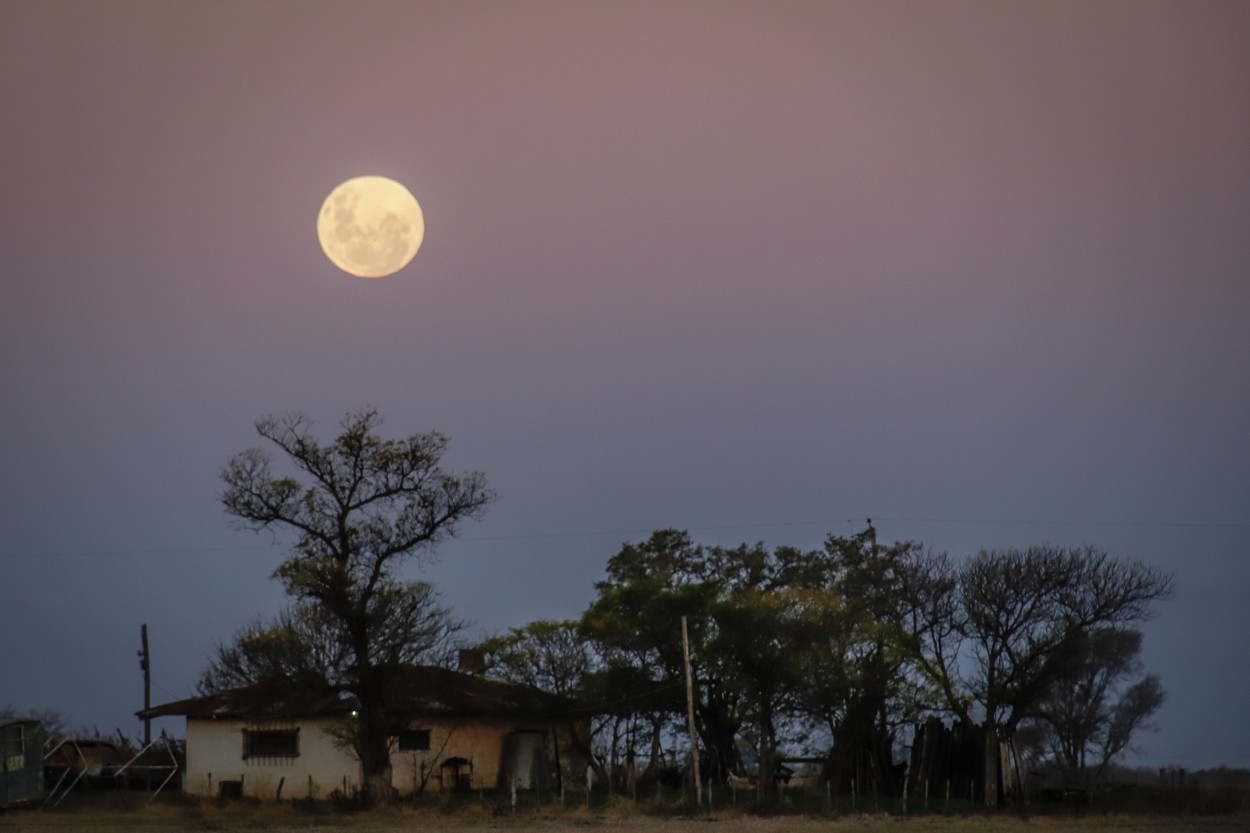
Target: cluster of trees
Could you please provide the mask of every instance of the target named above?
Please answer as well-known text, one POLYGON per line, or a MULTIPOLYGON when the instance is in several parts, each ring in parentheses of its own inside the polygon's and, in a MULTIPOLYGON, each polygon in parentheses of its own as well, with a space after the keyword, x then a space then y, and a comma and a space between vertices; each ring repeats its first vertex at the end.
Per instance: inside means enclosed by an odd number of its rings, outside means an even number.
MULTIPOLYGON (((783 747, 823 761, 822 778, 838 785, 855 781, 885 791, 901 787, 893 753, 919 721, 936 714, 981 731, 986 748, 979 780, 987 801, 996 801, 1004 742, 1026 734, 1056 757, 1071 777, 1093 778, 1116 757, 1164 700, 1159 680, 1140 669, 1141 625, 1170 590, 1171 577, 1136 561, 1120 561, 1097 549, 1042 547, 982 552, 962 562, 907 542, 880 544, 872 527, 851 537, 830 536, 818 551, 745 544, 734 548, 698 545, 684 531, 662 530, 612 556, 593 602, 577 621, 538 621, 482 643, 491 675, 586 699, 600 716, 594 757, 605 778, 645 761, 644 779, 665 763, 664 744, 679 743, 686 706, 681 618, 687 618, 694 687, 693 703, 703 774, 718 780, 746 772, 773 773, 783 747)), ((776 789, 775 778, 761 777, 758 784, 765 797, 776 789)))
MULTIPOLYGON (((1141 626, 1170 591, 1171 577, 1139 562, 1118 560, 1094 548, 984 551, 962 562, 907 542, 880 544, 871 525, 860 535, 828 538, 821 549, 703 546, 678 530, 664 530, 613 555, 589 607, 577 621, 537 621, 481 643, 489 675, 583 700, 597 724, 587 752, 604 779, 634 767, 650 778, 665 764, 687 707, 681 619, 688 623, 695 727, 706 777, 720 781, 748 772, 773 773, 783 747, 821 758, 829 782, 897 787, 893 753, 909 728, 927 716, 942 715, 983 731, 987 750, 1031 728, 1074 775, 1086 776, 1114 759, 1164 700, 1160 682, 1140 668, 1141 626)), ((406 663, 449 663, 462 628, 428 583, 401 579, 397 568, 430 552, 495 498, 481 473, 455 474, 442 464, 448 439, 435 432, 389 441, 377 436, 381 416, 369 410, 347 415, 337 438, 322 446, 303 416, 260 419, 256 428, 294 472, 284 475, 267 451, 252 448, 233 457, 223 471, 225 510, 248 528, 293 531, 296 542, 275 572, 292 602, 274 621, 254 623, 218 649, 199 685, 205 693, 269 678, 314 675, 356 696, 359 714, 343 736, 360 760, 367 798, 389 795, 389 743, 398 728, 382 697, 394 670, 406 663)), ((983 785, 992 801, 1000 755, 986 754, 983 785)), ((766 797, 776 786, 767 776, 759 784, 766 797)))

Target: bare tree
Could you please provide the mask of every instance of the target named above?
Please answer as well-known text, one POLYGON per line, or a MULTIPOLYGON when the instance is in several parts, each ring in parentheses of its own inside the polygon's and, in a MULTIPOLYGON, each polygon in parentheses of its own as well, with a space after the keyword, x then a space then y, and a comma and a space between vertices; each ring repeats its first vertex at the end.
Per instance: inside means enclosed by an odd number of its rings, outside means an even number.
POLYGON ((297 603, 315 605, 342 634, 349 659, 346 686, 359 703, 354 746, 360 762, 367 801, 390 795, 389 735, 392 728, 384 697, 398 658, 394 640, 387 636, 396 606, 414 601, 413 586, 398 579, 395 572, 406 561, 431 554, 435 547, 453 534, 462 520, 479 517, 494 496, 481 473, 454 474, 442 467, 448 439, 435 431, 398 440, 384 440, 375 433, 383 421, 374 409, 346 415, 339 436, 324 446, 311 434, 311 420, 301 415, 261 419, 256 425, 258 433, 281 451, 297 476, 278 474, 273 458, 260 449, 249 449, 231 458, 221 475, 226 485, 222 498, 225 509, 247 528, 289 530, 298 536, 293 548, 274 574, 297 603))
POLYGON ((902 625, 910 668, 917 676, 917 697, 926 709, 951 713, 970 724, 970 698, 959 677, 959 661, 964 649, 966 626, 960 594, 960 565, 946 553, 916 548, 912 550, 907 561, 899 571, 899 592, 902 598, 902 625))
POLYGON ((0 722, 12 720, 34 720, 40 722, 49 736, 63 736, 71 731, 67 719, 58 711, 51 709, 40 710, 22 707, 9 703, 0 704, 0 722))
POLYGON ((1129 627, 1153 617, 1155 603, 1170 596, 1172 577, 1138 561, 1120 561, 1093 547, 1074 549, 1039 546, 1025 550, 981 551, 966 564, 960 574, 960 591, 966 636, 971 644, 974 669, 970 693, 984 708, 986 737, 986 801, 994 803, 999 771, 999 738, 1010 738, 1023 719, 1041 716, 1043 702, 1059 680, 1074 674, 1091 633, 1105 627, 1129 627))
POLYGON ((349 652, 345 643, 321 608, 309 603, 296 602, 284 608, 269 622, 257 619, 236 633, 230 642, 219 644, 197 683, 199 694, 210 694, 247 686, 266 680, 322 677, 327 684, 344 676, 350 665, 349 652))
POLYGON ((1051 745, 1069 778, 1097 783, 1113 759, 1130 745, 1132 738, 1164 701, 1164 694, 1157 677, 1142 674, 1139 656, 1143 636, 1138 630, 1108 627, 1096 630, 1076 640, 1073 658, 1056 678, 1040 709, 1042 719, 1050 730, 1051 745))
POLYGON ((1124 750, 1130 749, 1133 737, 1141 729, 1150 728, 1149 719, 1167 699, 1158 676, 1149 674, 1131 685, 1120 697, 1111 710, 1107 731, 1099 743, 1100 773, 1104 773, 1109 763, 1124 750))
MULTIPOLYGON (((268 679, 319 678, 327 685, 347 690, 352 682, 353 656, 349 635, 323 607, 310 601, 297 601, 283 608, 272 621, 257 620, 238 632, 229 643, 220 643, 196 686, 204 694, 251 685, 268 679)), ((415 664, 448 666, 455 650, 454 638, 465 627, 440 601, 437 591, 429 582, 395 582, 375 603, 376 610, 386 613, 374 638, 376 653, 385 665, 415 664)))

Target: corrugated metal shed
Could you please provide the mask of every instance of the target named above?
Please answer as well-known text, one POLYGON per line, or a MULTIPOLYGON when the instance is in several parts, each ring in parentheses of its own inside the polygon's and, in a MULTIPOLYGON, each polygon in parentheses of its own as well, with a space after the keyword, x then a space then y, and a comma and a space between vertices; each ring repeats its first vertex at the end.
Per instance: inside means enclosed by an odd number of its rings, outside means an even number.
POLYGON ((34 720, 17 720, 0 724, 0 808, 38 802, 44 797, 42 754, 46 733, 41 722, 34 720))

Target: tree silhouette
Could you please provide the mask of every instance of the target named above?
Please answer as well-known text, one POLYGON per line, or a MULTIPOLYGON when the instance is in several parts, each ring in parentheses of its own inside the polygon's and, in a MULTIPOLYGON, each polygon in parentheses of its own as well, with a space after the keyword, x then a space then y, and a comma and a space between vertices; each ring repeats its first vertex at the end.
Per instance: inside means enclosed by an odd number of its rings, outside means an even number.
POLYGON ((223 471, 223 506, 247 528, 291 530, 297 541, 274 573, 297 604, 315 606, 343 639, 349 671, 343 685, 356 699, 359 707, 351 742, 360 761, 366 801, 390 796, 389 736, 395 727, 386 707, 386 692, 398 660, 395 626, 414 619, 422 598, 419 585, 398 579, 396 571, 405 561, 430 554, 438 544, 454 534, 460 521, 478 517, 495 496, 479 472, 456 476, 442 466, 449 440, 435 431, 397 440, 384 440, 375 433, 382 421, 377 411, 369 409, 347 415, 340 424, 341 434, 324 446, 311 434, 311 421, 302 414, 280 419, 267 416, 256 423, 257 432, 280 451, 297 476, 277 474, 273 458, 261 449, 250 449, 233 456, 223 471))

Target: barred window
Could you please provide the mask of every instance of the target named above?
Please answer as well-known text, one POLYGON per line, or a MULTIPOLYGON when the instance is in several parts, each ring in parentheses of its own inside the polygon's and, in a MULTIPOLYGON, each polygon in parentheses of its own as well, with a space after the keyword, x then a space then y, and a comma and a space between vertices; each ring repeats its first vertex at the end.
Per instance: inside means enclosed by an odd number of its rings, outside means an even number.
POLYGON ((244 743, 243 756, 244 760, 267 759, 291 759, 299 756, 299 729, 285 729, 283 730, 243 730, 244 743))

